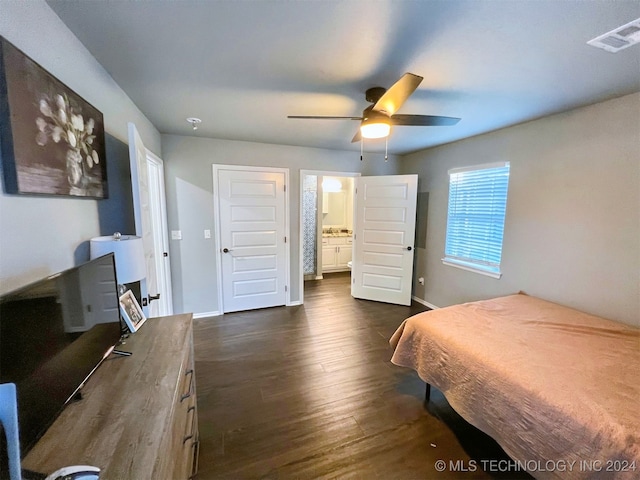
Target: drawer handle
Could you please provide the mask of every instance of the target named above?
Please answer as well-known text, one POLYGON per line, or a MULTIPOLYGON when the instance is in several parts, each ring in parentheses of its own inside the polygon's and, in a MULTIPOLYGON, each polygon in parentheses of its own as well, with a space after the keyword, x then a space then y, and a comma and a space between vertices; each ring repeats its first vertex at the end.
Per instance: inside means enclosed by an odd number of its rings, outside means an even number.
POLYGON ((193 406, 189 407, 187 411, 187 415, 190 412, 195 412, 192 414, 191 425, 191 433, 183 438, 183 445, 190 439, 194 437, 195 428, 194 425, 196 416, 195 413, 196 408, 194 404, 193 406))
POLYGON ((194 449, 193 456, 192 471, 191 475, 188 480, 190 480, 194 479, 197 474, 199 470, 199 450, 200 442, 198 438, 192 445, 193 449, 194 449))
POLYGON ((190 375, 189 384, 189 386, 187 392, 181 396, 180 402, 181 402, 188 398, 193 394, 192 387, 194 370, 193 369, 189 369, 185 374, 185 376, 190 375))

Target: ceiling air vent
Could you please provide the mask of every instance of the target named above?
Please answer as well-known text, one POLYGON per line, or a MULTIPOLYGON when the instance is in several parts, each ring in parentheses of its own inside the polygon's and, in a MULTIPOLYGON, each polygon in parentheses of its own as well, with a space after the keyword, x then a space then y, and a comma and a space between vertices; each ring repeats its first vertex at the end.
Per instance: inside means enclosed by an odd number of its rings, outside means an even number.
POLYGON ((640 18, 597 37, 587 42, 588 44, 612 53, 615 53, 630 46, 640 42, 640 18))

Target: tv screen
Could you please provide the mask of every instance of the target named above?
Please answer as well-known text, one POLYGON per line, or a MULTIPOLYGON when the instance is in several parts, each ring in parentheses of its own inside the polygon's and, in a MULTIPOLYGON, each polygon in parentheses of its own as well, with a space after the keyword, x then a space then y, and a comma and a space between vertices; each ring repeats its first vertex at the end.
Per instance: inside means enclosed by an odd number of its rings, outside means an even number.
POLYGON ((108 254, 4 295, 0 296, 0 383, 15 382, 17 389, 20 442, 23 456, 28 452, 60 413, 65 405, 77 395, 82 385, 118 342, 121 335, 118 295, 113 254, 108 254))

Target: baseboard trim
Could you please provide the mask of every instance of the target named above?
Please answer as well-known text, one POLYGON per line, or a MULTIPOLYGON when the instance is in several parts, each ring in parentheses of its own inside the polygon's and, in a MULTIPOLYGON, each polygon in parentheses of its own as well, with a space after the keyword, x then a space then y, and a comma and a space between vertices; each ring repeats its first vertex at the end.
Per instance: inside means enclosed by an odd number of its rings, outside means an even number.
POLYGON ((197 319, 209 317, 218 316, 222 315, 223 314, 219 311, 211 311, 213 312, 208 312, 194 313, 193 315, 193 319, 197 319))
POLYGON ((412 296, 412 299, 417 302, 431 309, 435 310, 441 308, 424 300, 415 296, 412 296))
MULTIPOLYGON (((223 315, 223 313, 219 311, 211 311, 213 312, 208 312, 194 313, 193 315, 193 319, 198 319, 202 318, 213 317, 223 315)), ((289 303, 285 306, 297 306, 302 305, 302 302, 298 301, 294 301, 289 303)))

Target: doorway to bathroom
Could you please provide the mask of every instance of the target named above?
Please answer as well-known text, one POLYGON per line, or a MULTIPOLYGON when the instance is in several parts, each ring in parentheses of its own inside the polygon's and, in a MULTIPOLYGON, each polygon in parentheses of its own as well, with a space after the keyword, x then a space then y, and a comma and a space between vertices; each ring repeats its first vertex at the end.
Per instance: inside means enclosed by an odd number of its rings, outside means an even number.
POLYGON ((300 259, 301 282, 300 289, 302 303, 304 292, 304 281, 321 280, 326 273, 350 271, 352 252, 355 188, 354 177, 360 176, 359 172, 345 172, 301 170, 300 175, 300 190, 301 194, 300 225, 301 252, 300 259))

